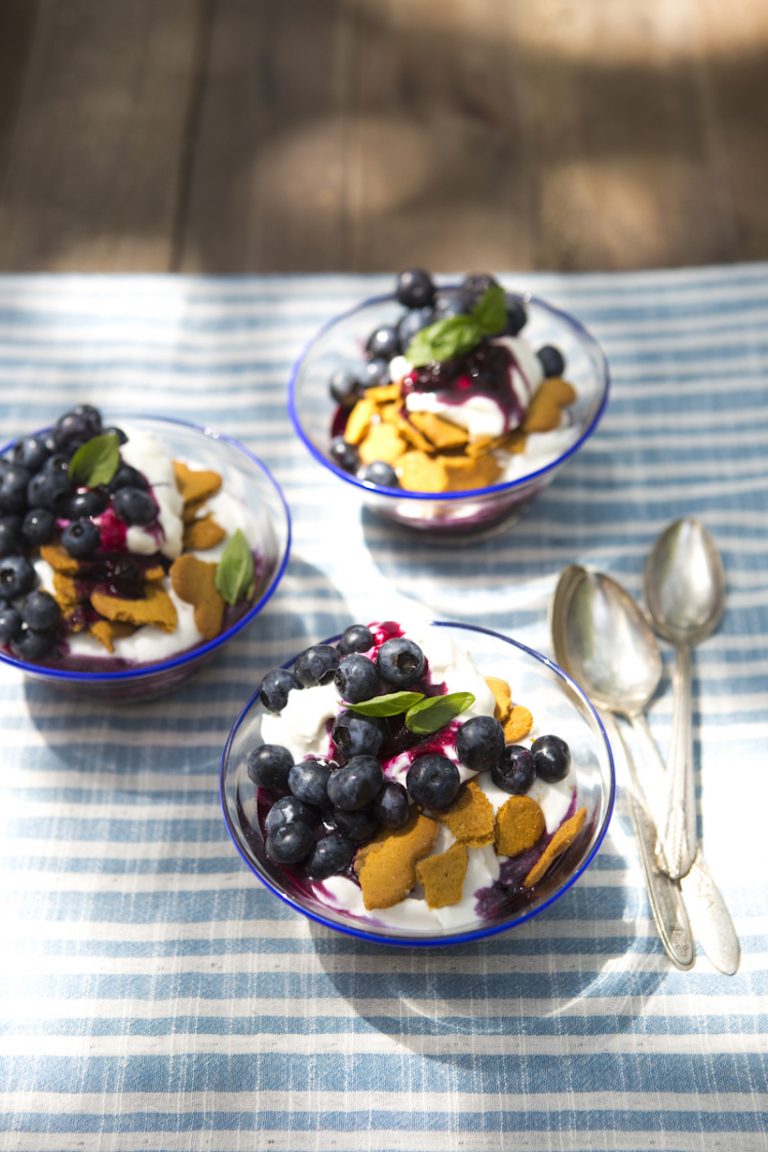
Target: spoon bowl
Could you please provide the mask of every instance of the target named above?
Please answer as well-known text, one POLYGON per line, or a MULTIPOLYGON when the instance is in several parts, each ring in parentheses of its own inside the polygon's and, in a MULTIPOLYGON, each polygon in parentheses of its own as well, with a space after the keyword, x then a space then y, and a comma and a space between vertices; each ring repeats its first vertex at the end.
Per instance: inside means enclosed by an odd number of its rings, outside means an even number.
POLYGON ((670 524, 655 542, 645 568, 645 589, 648 606, 659 635, 676 645, 695 645, 713 632, 721 618, 725 601, 725 574, 720 554, 710 534, 700 522, 692 518, 684 517, 670 524))

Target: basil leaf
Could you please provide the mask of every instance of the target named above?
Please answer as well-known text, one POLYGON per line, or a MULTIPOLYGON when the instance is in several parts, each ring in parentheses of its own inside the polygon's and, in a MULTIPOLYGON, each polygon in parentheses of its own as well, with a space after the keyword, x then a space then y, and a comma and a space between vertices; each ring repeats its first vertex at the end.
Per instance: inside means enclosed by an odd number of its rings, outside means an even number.
POLYGON ((405 721, 407 727, 413 734, 428 735, 440 730, 452 719, 471 706, 476 698, 469 692, 458 692, 424 699, 408 710, 405 721))
POLYGON ((499 285, 490 285, 469 313, 449 317, 430 325, 416 333, 405 353, 406 357, 415 368, 434 362, 450 359, 474 348, 483 338, 500 334, 505 328, 507 319, 505 293, 499 285))
POLYGON ((407 711, 424 699, 424 694, 419 692, 400 691, 395 693, 384 694, 356 704, 344 704, 348 710, 364 716, 383 717, 393 716, 407 711))
POLYGON ((116 473, 120 461, 118 436, 114 433, 103 433, 92 438, 78 448, 73 455, 69 463, 68 476, 71 481, 81 486, 93 487, 110 482, 116 473))
POLYGON ((254 582, 254 568, 253 557, 247 541, 241 530, 237 529, 226 545, 216 568, 214 580, 215 586, 228 605, 234 605, 243 597, 251 594, 254 582))

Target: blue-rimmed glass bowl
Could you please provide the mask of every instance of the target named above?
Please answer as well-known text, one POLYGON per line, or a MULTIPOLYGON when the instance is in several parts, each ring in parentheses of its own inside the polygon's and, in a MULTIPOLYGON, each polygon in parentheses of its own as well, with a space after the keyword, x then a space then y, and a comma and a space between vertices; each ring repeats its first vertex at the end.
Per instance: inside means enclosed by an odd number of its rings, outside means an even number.
MULTIPOLYGON (((296 432, 314 458, 338 479, 358 491, 364 507, 385 519, 435 537, 486 531, 514 522, 593 434, 608 401, 609 373, 606 358, 593 336, 574 317, 533 296, 507 293, 509 301, 523 302, 529 319, 521 333, 535 350, 547 344, 558 347, 566 359, 566 377, 577 391, 577 400, 568 410, 569 426, 555 433, 531 434, 525 455, 509 456, 507 478, 489 487, 441 494, 416 492, 381 487, 361 480, 338 466, 329 454, 336 405, 329 392, 329 381, 336 371, 360 372, 365 364, 365 342, 372 331, 382 325, 395 324, 405 311, 393 295, 376 296, 331 320, 313 338, 294 365, 289 385, 288 409, 296 432)), ((454 285, 439 286, 440 295, 450 298, 460 290, 454 285)))
MULTIPOLYGON (((104 414, 104 426, 125 424, 154 434, 172 458, 181 460, 194 468, 214 470, 222 476, 224 490, 242 503, 243 511, 255 520, 260 545, 256 552, 258 582, 255 598, 246 611, 234 617, 214 639, 155 663, 116 668, 107 660, 96 670, 57 666, 55 662, 32 664, 19 659, 4 649, 0 649, 0 660, 28 676, 64 690, 125 700, 140 699, 166 692, 182 683, 253 620, 263 609, 280 583, 289 559, 291 535, 291 520, 287 503, 279 485, 266 465, 235 439, 209 428, 166 416, 108 412, 104 414)), ((13 441, 0 449, 0 458, 13 448, 13 441)))
POLYGON ((258 879, 292 909, 325 926, 370 941, 391 945, 445 945, 477 939, 513 928, 545 910, 566 893, 592 861, 606 833, 613 806, 615 782, 611 748, 598 715, 583 691, 548 658, 509 638, 489 630, 459 623, 439 622, 434 627, 447 630, 456 643, 470 652, 481 674, 501 677, 514 685, 514 698, 532 711, 537 733, 554 732, 568 741, 573 756, 577 806, 585 806, 588 815, 581 833, 558 863, 530 893, 486 901, 486 913, 449 930, 436 932, 433 924, 427 928, 393 928, 370 919, 335 910, 324 903, 312 886, 266 857, 262 827, 263 805, 245 767, 248 754, 262 742, 261 727, 265 712, 256 691, 233 725, 222 758, 220 787, 224 818, 237 850, 258 879))

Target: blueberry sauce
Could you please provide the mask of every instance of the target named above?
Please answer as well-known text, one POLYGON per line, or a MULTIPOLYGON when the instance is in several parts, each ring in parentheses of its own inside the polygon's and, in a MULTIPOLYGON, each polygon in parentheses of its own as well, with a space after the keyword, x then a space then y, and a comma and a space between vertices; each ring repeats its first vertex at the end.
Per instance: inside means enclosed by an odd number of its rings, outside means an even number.
POLYGON ((526 395, 529 399, 532 391, 530 384, 514 354, 506 344, 485 341, 466 354, 441 362, 436 362, 414 369, 402 380, 402 392, 404 397, 411 393, 428 392, 438 394, 441 404, 461 406, 471 398, 481 396, 492 400, 503 413, 505 428, 517 427, 525 416, 526 406, 521 402, 514 384, 515 374, 522 378, 526 395))

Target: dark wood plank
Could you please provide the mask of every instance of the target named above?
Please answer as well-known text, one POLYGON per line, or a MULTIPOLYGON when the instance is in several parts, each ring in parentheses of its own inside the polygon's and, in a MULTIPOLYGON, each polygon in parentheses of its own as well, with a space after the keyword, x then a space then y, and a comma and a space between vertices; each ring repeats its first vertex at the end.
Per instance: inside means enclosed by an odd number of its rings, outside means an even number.
POLYGON ((0 178, 0 268, 5 270, 70 269, 167 270, 171 259, 187 113, 195 76, 199 5, 182 0, 130 0, 129 4, 94 0, 41 0, 20 96, 0 178))

